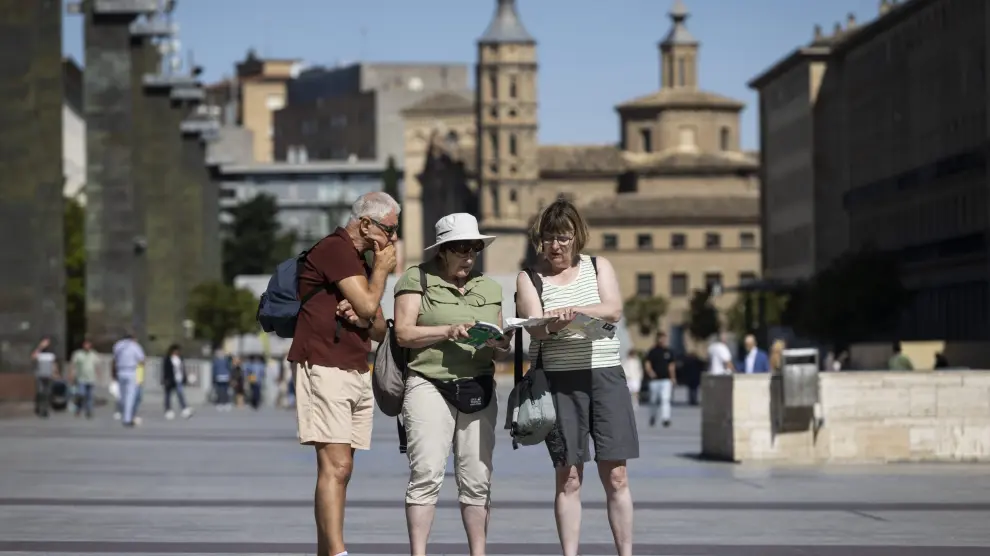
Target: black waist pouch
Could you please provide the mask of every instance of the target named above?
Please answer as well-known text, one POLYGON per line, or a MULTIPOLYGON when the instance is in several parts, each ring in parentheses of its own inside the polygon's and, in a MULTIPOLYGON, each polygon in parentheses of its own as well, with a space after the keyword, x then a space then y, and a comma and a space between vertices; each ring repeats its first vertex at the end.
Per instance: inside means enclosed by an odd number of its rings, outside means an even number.
POLYGON ((484 375, 474 378, 445 381, 435 380, 423 377, 435 386, 443 398, 461 413, 470 414, 480 411, 488 407, 493 397, 495 384, 493 375, 484 375))

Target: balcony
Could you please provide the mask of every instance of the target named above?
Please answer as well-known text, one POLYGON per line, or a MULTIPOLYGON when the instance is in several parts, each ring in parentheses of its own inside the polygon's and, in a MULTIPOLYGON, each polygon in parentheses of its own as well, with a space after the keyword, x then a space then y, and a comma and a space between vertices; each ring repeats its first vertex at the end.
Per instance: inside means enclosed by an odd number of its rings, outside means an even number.
POLYGON ((176 36, 179 30, 177 24, 169 22, 159 18, 145 19, 134 21, 130 26, 130 32, 133 36, 153 38, 176 36))
POLYGON ((159 11, 160 5, 159 0, 93 0, 93 13, 100 15, 130 15, 134 16, 154 14, 159 11))
POLYGON ((172 100, 191 101, 201 101, 205 99, 205 89, 198 87, 176 87, 171 90, 170 97, 172 100))
POLYGON ((146 74, 143 78, 144 86, 148 88, 175 88, 184 87, 193 88, 199 85, 198 79, 194 76, 185 74, 177 74, 173 75, 165 74, 146 74))
POLYGON ((219 129, 219 123, 212 120, 189 119, 181 122, 180 129, 183 134, 197 134, 207 136, 218 133, 219 129))

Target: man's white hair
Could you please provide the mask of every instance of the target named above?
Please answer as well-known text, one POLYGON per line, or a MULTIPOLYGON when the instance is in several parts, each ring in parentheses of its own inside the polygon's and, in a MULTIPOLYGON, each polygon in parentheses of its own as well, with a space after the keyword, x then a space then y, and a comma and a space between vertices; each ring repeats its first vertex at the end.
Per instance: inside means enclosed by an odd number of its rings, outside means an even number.
POLYGON ((379 222, 393 212, 397 215, 401 212, 401 208, 398 202, 391 196, 384 192, 377 191, 363 194, 352 204, 350 217, 350 221, 353 222, 363 218, 370 218, 379 222))

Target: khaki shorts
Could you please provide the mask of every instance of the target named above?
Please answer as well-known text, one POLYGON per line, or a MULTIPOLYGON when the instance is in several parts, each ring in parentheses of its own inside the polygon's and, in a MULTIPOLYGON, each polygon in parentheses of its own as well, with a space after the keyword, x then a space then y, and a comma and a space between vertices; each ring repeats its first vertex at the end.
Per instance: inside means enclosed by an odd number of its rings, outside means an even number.
POLYGON ((347 370, 316 365, 300 364, 296 376, 296 402, 299 443, 304 444, 347 444, 356 449, 370 450, 374 411, 374 404, 370 370, 347 370))

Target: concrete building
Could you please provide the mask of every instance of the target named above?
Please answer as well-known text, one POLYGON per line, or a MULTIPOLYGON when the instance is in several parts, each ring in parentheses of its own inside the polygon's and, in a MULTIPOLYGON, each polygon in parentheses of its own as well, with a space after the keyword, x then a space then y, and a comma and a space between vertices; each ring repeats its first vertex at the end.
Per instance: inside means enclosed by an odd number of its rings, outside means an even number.
POLYGON ((760 92, 766 198, 779 201, 766 211, 767 273, 797 277, 822 268, 838 253, 872 244, 899 257, 905 282, 914 299, 898 333, 901 340, 942 340, 956 344, 951 363, 975 366, 973 342, 985 340, 990 330, 990 289, 988 285, 988 181, 985 143, 987 134, 987 27, 990 11, 985 3, 960 0, 911 0, 903 2, 882 2, 879 16, 861 26, 852 17, 828 42, 821 36, 752 82, 760 92), (795 229, 787 205, 801 206, 801 226, 808 230, 808 213, 812 214, 811 234, 801 234, 801 245, 791 245, 778 234, 795 229), (807 248, 814 256, 793 254, 807 248))
MULTIPOLYGON (((460 95, 436 95, 406 112, 406 182, 403 225, 408 261, 415 262, 432 236, 433 223, 426 215, 436 182, 463 193, 464 203, 478 203, 482 228, 500 236, 483 258, 486 273, 513 273, 532 255, 526 232, 537 212, 560 195, 570 196, 584 210, 592 230, 588 250, 614 259, 624 297, 661 295, 670 301, 668 314, 659 325, 668 328, 682 324, 691 292, 714 280, 730 287, 759 273, 760 255, 758 160, 755 155, 739 149, 739 118, 743 103, 699 88, 698 42, 687 29, 688 11, 679 0, 670 12, 671 26, 659 47, 660 89, 616 106, 622 138, 619 145, 538 145, 535 139, 538 127, 536 42, 526 30, 513 0, 498 0, 493 20, 478 43, 478 87, 474 103, 460 95)), ((724 309, 734 302, 734 295, 724 295, 717 301, 724 309)), ((634 341, 642 345, 649 339, 634 333, 634 341)))
POLYGON ((363 193, 381 190, 386 165, 375 162, 348 163, 328 162, 297 164, 275 162, 264 164, 236 164, 220 165, 217 169, 217 179, 220 185, 220 210, 229 209, 260 194, 266 194, 275 197, 279 208, 279 220, 283 230, 295 232, 297 240, 296 251, 308 248, 346 222, 351 204, 363 193))
POLYGON ((63 168, 65 179, 63 192, 65 196, 85 202, 85 194, 83 187, 86 181, 86 127, 83 103, 82 70, 72 58, 64 58, 63 63, 63 85, 65 89, 62 118, 62 138, 63 168))
POLYGON ((207 112, 226 126, 238 126, 249 130, 251 135, 253 161, 264 163, 274 161, 274 140, 275 134, 274 113, 286 106, 288 82, 298 75, 302 68, 301 60, 290 59, 259 58, 253 49, 247 53, 245 60, 236 64, 235 76, 207 87, 207 112))
POLYGON ((62 116, 63 112, 62 15, 61 2, 31 2, 26 4, 17 0, 0 0, 0 21, 6 46, 17 50, 0 55, 0 139, 0 230, 0 336, 0 400, 29 400, 34 394, 33 366, 30 355, 43 335, 51 336, 55 353, 66 356, 65 291, 63 220, 62 116))
POLYGON ((399 167, 403 165, 404 152, 402 111, 434 94, 447 92, 465 93, 469 88, 467 67, 463 64, 431 63, 362 63, 333 67, 310 67, 288 83, 286 107, 275 114, 275 159, 297 162, 358 159, 384 161, 392 156, 399 167))

